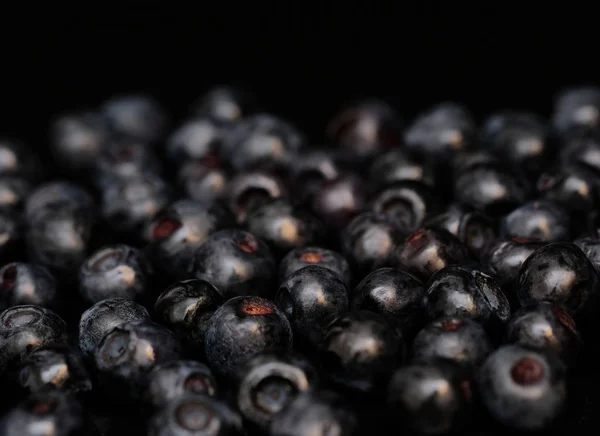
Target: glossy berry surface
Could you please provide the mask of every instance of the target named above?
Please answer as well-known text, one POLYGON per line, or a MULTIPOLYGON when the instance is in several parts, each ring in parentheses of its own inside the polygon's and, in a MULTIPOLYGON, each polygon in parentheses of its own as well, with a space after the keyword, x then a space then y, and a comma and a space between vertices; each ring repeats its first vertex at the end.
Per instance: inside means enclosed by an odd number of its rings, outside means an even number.
POLYGON ((565 209, 553 202, 545 200, 538 200, 533 202, 523 204, 508 214, 503 217, 500 226, 500 234, 509 238, 530 239, 535 239, 546 242, 552 242, 565 241, 569 239, 571 232, 571 224, 569 215, 565 209))
POLYGON ((311 246, 307 247, 300 247, 290 251, 279 263, 278 280, 281 283, 294 272, 306 266, 313 265, 324 267, 329 269, 338 274, 345 285, 350 286, 352 279, 352 275, 350 267, 346 259, 339 253, 325 248, 311 246))
POLYGON ((58 300, 56 279, 46 268, 34 264, 16 263, 10 263, 0 269, 0 309, 5 309, 12 306, 32 304, 50 308, 56 306, 58 300))
POLYGON ((291 348, 293 343, 293 336, 290 324, 285 316, 271 301, 258 297, 235 297, 226 302, 214 313, 209 322, 205 337, 205 347, 207 361, 212 370, 220 375, 232 376, 237 369, 254 355, 260 352, 267 351, 287 350, 291 348))

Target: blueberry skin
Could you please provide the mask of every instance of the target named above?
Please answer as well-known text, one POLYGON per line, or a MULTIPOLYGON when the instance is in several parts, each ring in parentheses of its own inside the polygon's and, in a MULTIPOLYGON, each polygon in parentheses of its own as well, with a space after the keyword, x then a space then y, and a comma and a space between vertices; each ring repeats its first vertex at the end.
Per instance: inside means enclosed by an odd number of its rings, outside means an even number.
POLYGON ((562 363, 554 358, 516 345, 508 345, 500 348, 490 355, 484 363, 477 376, 478 393, 483 404, 492 417, 503 425, 519 430, 530 431, 542 430, 550 427, 551 423, 559 416, 566 403, 566 394, 565 369, 562 363))
POLYGON ((230 436, 242 434, 242 422, 241 417, 224 403, 213 398, 202 395, 192 394, 186 394, 171 401, 150 418, 148 426, 148 436, 182 436, 193 435, 220 436, 230 436))
POLYGON ((95 304, 82 313, 79 324, 79 339, 78 344, 80 349, 85 356, 91 356, 97 346, 105 335, 114 328, 120 325, 133 321, 149 320, 150 316, 145 308, 137 303, 123 298, 113 298, 101 301, 95 304))
POLYGON ((47 345, 67 343, 67 325, 60 317, 50 310, 39 306, 29 305, 22 305, 8 308, 0 314, 0 370, 12 364, 17 364, 33 351, 47 345))
POLYGON ((181 346, 175 335, 164 327, 149 320, 131 321, 113 328, 101 340, 94 351, 94 359, 95 367, 98 373, 98 386, 108 394, 116 397, 118 401, 129 403, 139 400, 145 387, 147 373, 156 364, 173 360, 179 359, 181 355, 181 346))
POLYGON ((218 163, 206 162, 202 160, 188 161, 179 167, 176 178, 179 185, 186 197, 192 200, 201 202, 206 204, 210 204, 222 199, 225 195, 230 178, 228 171, 224 168, 219 167, 218 163))
POLYGON ((438 363, 404 366, 395 372, 388 386, 387 397, 388 407, 391 418, 396 422, 400 418, 410 430, 429 435, 445 434, 460 427, 463 422, 466 403, 456 371, 452 368, 438 363))
POLYGON ((431 228, 439 228, 448 231, 457 237, 471 252, 477 258, 481 258, 489 249, 496 239, 496 227, 491 219, 485 215, 466 206, 457 204, 452 204, 442 213, 431 217, 425 221, 424 226, 431 228))
POLYGON ((313 213, 327 226, 333 229, 337 229, 345 227, 349 223, 352 218, 365 209, 367 205, 366 190, 363 181, 353 175, 349 174, 347 175, 341 175, 337 178, 323 183, 319 191, 312 200, 311 207, 313 213))
POLYGON ((20 210, 29 194, 31 190, 31 186, 25 179, 18 177, 13 177, 5 176, 0 178, 0 208, 5 209, 20 210))
POLYGON ((526 203, 518 207, 510 213, 502 218, 500 225, 500 235, 505 237, 525 239, 536 239, 545 242, 550 242, 567 241, 571 239, 571 224, 569 216, 565 209, 555 203, 548 200, 537 200, 532 202, 526 203))
POLYGON ((543 302, 522 308, 513 314, 506 328, 506 343, 519 345, 558 356, 566 363, 573 363, 583 344, 575 323, 563 308, 554 304, 543 302))
POLYGON ((393 372, 404 360, 406 356, 406 349, 402 332, 388 319, 374 313, 365 311, 350 312, 331 323, 327 329, 322 341, 321 349, 323 353, 323 370, 330 380, 341 389, 349 389, 352 393, 367 394, 376 393, 378 389, 385 385, 393 372))
POLYGON ((352 281, 352 273, 349 265, 344 256, 335 251, 320 247, 311 246, 307 247, 300 247, 290 251, 279 263, 278 283, 280 284, 294 272, 306 266, 313 265, 317 265, 329 269, 338 274, 345 285, 349 287, 352 281))
POLYGON ((25 218, 27 222, 35 222, 37 214, 42 214, 48 209, 54 210, 61 209, 65 209, 82 213, 86 220, 92 218, 95 213, 95 204, 93 198, 89 192, 79 186, 69 182, 59 180, 45 183, 39 186, 27 197, 24 210, 25 218))
POLYGON ((579 247, 584 253, 593 265, 600 271, 600 230, 597 230, 588 235, 583 235, 572 242, 579 247))
POLYGON ((269 427, 268 434, 272 436, 301 436, 309 434, 334 434, 340 436, 350 436, 358 434, 358 422, 355 415, 338 394, 330 391, 320 391, 310 390, 300 394, 282 411, 274 417, 269 427))
POLYGON ((96 303, 109 298, 124 298, 132 300, 143 299, 149 291, 150 281, 150 268, 138 250, 122 244, 102 248, 90 256, 82 265, 79 271, 79 292, 85 300, 91 303, 96 303))
POLYGON ((435 274, 428 283, 423 301, 426 315, 429 320, 434 320, 441 317, 452 316, 465 317, 481 323, 485 327, 491 330, 490 333, 503 326, 510 316, 511 312, 509 302, 500 288, 491 277, 476 268, 454 265, 441 270, 435 274))
POLYGON ((311 204, 313 198, 319 191, 322 184, 326 181, 336 179, 340 174, 340 170, 329 150, 315 149, 310 149, 295 157, 292 163, 291 173, 288 179, 288 184, 291 188, 293 192, 291 196, 295 203, 305 205, 311 204))
POLYGON ((3 266, 0 270, 0 309, 3 310, 12 306, 29 304, 43 306, 54 310, 58 304, 57 297, 57 287, 55 277, 45 268, 38 265, 15 262, 3 266))
POLYGON ((161 170, 161 166, 159 161, 152 149, 147 146, 147 144, 128 140, 119 140, 119 141, 109 143, 95 161, 93 169, 93 181, 97 189, 104 190, 113 185, 126 182, 127 180, 139 178, 149 173, 155 174, 159 174, 161 170))
POLYGON ((421 163, 411 157, 406 153, 398 149, 394 149, 383 154, 376 159, 370 167, 369 172, 369 180, 373 182, 376 188, 380 188, 389 184, 402 181, 417 181, 432 186, 434 185, 434 177, 433 172, 429 165, 421 163))
POLYGON ((45 391, 33 395, 23 402, 11 409, 0 422, 0 433, 4 436, 37 436, 43 434, 51 434, 57 436, 81 436, 89 434, 90 428, 86 428, 83 407, 70 396, 57 391, 45 391))
POLYGON ((351 300, 350 307, 354 310, 368 310, 393 319, 401 328, 405 335, 410 336, 420 325, 423 313, 421 304, 425 291, 423 283, 418 279, 409 273, 397 268, 382 268, 374 271, 365 277, 351 294, 351 300))
POLYGON ((0 140, 0 177, 7 176, 16 176, 25 178, 26 180, 34 182, 39 180, 44 173, 43 168, 39 159, 33 152, 31 148, 21 141, 10 138, 2 137, 0 140))
POLYGON ((346 312, 349 307, 349 298, 347 288, 337 274, 329 269, 314 265, 310 265, 293 272, 280 286, 274 300, 277 306, 290 322, 298 346, 311 348, 320 344, 327 327, 331 322, 346 312))
POLYGON ((239 229, 225 229, 216 232, 209 236, 197 249, 189 266, 188 276, 206 280, 214 285, 222 296, 227 299, 236 296, 254 295, 259 296, 269 296, 276 272, 276 264, 271 252, 265 243, 250 233, 239 229))
POLYGON ((293 340, 292 329, 284 314, 270 301, 259 297, 234 297, 224 304, 214 313, 209 322, 205 337, 205 346, 207 362, 213 371, 222 376, 232 376, 238 368, 256 354, 265 351, 287 350, 291 349, 293 340))
POLYGON ((229 125, 207 117, 199 117, 185 122, 172 132, 166 141, 165 152, 166 156, 174 163, 179 166, 190 160, 194 160, 219 156, 229 125))
POLYGON ((594 130, 600 123, 600 88, 587 87, 582 87, 566 89, 557 94, 555 100, 551 123, 554 133, 559 136, 563 137, 577 130, 594 130))
POLYGON ((219 86, 212 89, 201 97, 193 106, 192 113, 193 116, 208 117, 225 122, 236 122, 249 114, 253 106, 254 100, 254 96, 248 91, 228 86, 219 86))
POLYGON ((209 368, 204 364, 196 361, 188 360, 176 360, 156 365, 148 374, 147 387, 144 396, 144 401, 155 410, 160 409, 165 406, 171 401, 188 394, 196 394, 214 397, 217 393, 217 383, 209 368))
POLYGON ((204 340, 208 323, 217 308, 223 303, 223 299, 213 285, 204 280, 192 279, 175 283, 167 288, 158 298, 154 307, 154 312, 161 323, 169 328, 183 340, 190 353, 202 355, 204 346, 204 340))
POLYGON ((235 402, 245 420, 262 429, 266 429, 274 416, 290 404, 301 393, 316 387, 318 382, 318 376, 314 367, 304 358, 294 353, 266 352, 257 355, 251 359, 236 372, 236 385, 235 402))
POLYGON ((572 243, 552 243, 538 249, 522 264, 518 280, 518 297, 522 307, 537 302, 545 301, 561 305, 577 321, 592 315, 596 308, 600 284, 598 273, 581 249, 572 243))
POLYGON ((293 206, 289 201, 279 198, 261 206, 249 215, 246 222, 246 227, 248 231, 267 243, 275 255, 280 258, 292 249, 305 246, 317 244, 325 239, 325 227, 319 220, 310 213, 299 207, 293 206))
POLYGON ((388 216, 383 214, 371 212, 365 212, 354 217, 340 235, 342 253, 352 266, 355 276, 362 277, 375 269, 385 266, 390 256, 403 241, 406 234, 403 228, 388 216))
POLYGON ((478 366, 493 351, 493 347, 483 327, 478 323, 468 318, 454 317, 446 317, 434 321, 425 326, 415 337, 411 351, 411 358, 413 363, 441 360, 449 361, 466 370, 470 370, 478 366))
POLYGON ((392 257, 390 266, 394 266, 404 269, 424 282, 430 279, 433 274, 442 269, 450 265, 465 264, 470 262, 470 258, 467 248, 462 244, 458 238, 447 231, 433 228, 423 228, 407 237, 404 241, 398 248, 392 257))
POLYGON ((583 227, 589 218, 584 215, 589 214, 593 214, 600 204, 599 178, 598 173, 582 164, 572 164, 566 167, 562 167, 557 171, 549 171, 542 174, 538 180, 537 185, 541 198, 551 201, 561 206, 569 212, 573 221, 583 227), (576 216, 584 213, 583 217, 576 216))
POLYGON ((89 375, 79 354, 64 345, 50 345, 35 350, 26 357, 20 367, 18 380, 21 387, 28 392, 33 393, 40 392, 49 389, 58 390, 71 394, 81 394, 90 392, 92 388, 92 383, 89 375))

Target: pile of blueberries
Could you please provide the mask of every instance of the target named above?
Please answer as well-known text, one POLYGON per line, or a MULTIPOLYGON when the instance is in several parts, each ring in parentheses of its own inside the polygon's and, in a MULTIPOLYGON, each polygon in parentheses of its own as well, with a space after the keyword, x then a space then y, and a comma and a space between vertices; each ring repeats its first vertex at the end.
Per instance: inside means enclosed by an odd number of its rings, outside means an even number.
POLYGON ((204 95, 177 126, 158 103, 146 95, 115 96, 94 110, 75 111, 53 119, 49 135, 49 159, 16 140, 0 140, 0 387, 0 436, 55 435, 212 435, 335 436, 382 434, 495 434, 575 429, 587 422, 594 395, 600 286, 600 89, 572 88, 558 95, 549 121, 525 111, 499 111, 478 123, 464 106, 441 102, 403 125, 397 112, 383 101, 365 100, 348 105, 326 126, 327 141, 316 147, 290 122, 258 110, 250 95, 221 86, 204 95))

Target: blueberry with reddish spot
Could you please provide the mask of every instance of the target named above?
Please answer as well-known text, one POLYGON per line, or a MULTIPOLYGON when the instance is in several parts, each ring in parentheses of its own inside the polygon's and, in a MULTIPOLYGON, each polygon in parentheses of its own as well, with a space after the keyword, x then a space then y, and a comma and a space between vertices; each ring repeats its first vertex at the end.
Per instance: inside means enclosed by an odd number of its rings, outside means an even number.
POLYGON ((274 200, 259 207, 248 216, 246 223, 247 230, 264 241, 269 245, 275 255, 280 258, 292 249, 304 246, 317 244, 325 239, 325 229, 323 224, 312 214, 300 207, 294 206, 287 200, 280 198, 274 200))
POLYGON ((180 337, 191 355, 202 356, 203 352, 205 335, 208 323, 215 311, 222 303, 223 299, 214 286, 205 280, 191 279, 173 284, 160 294, 154 306, 154 312, 160 322, 169 328, 180 337))
POLYGON ((35 350, 47 345, 67 343, 67 326, 63 319, 50 310, 39 306, 29 305, 21 305, 8 308, 0 314, 0 371, 6 369, 9 365, 18 364, 30 353, 35 350))
POLYGON ((579 247, 572 243, 552 243, 544 246, 535 251, 523 264, 520 271, 518 281, 518 296, 520 303, 524 306, 534 303, 545 301, 563 306, 572 317, 579 321, 594 316, 600 290, 600 284, 598 272, 579 247))
POLYGON ((131 403, 139 400, 145 386, 147 372, 159 363, 175 360, 181 357, 181 349, 180 344, 175 335, 166 328, 147 319, 137 321, 130 321, 115 327, 107 333, 98 344, 94 351, 94 363, 98 377, 98 385, 103 392, 118 402, 131 403))
POLYGON ((545 242, 551 242, 566 241, 570 240, 571 234, 571 221, 569 215, 566 210, 557 204, 548 200, 537 200, 529 203, 522 204, 507 215, 503 217, 500 223, 500 235, 505 237, 527 239, 536 239, 545 242))
POLYGON ((274 300, 277 306, 288 319, 294 331, 297 346, 312 348, 321 344, 323 336, 329 324, 348 310, 349 304, 349 298, 347 289, 340 276, 330 269, 316 265, 310 265, 296 271, 288 276, 286 280, 280 285, 274 300))
POLYGON ((328 226, 336 229, 341 228, 348 224, 351 219, 363 210, 366 206, 366 195, 364 183, 359 179, 352 175, 341 175, 337 178, 323 183, 319 191, 314 197, 311 204, 312 212, 328 226))
POLYGON ((191 360, 176 360, 156 365, 148 374, 147 379, 147 387, 144 396, 144 401, 154 409, 159 409, 163 407, 169 402, 187 394, 198 394, 214 397, 217 393, 217 383, 209 368, 205 364, 191 360))
POLYGON ((223 207, 217 204, 208 206, 199 202, 188 200, 179 200, 170 205, 156 216, 146 227, 146 238, 149 242, 146 251, 151 262, 161 274, 176 280, 186 278, 187 274, 187 268, 195 251, 209 235, 220 229, 234 227, 235 221, 231 213, 223 207))
POLYGON ((236 374, 235 403, 246 421, 259 428, 265 429, 276 415, 283 410, 300 394, 310 389, 315 389, 317 384, 317 372, 310 362, 295 353, 285 352, 266 352, 258 354, 241 367, 236 374))
POLYGON ((273 292, 271 288, 275 278, 276 268, 275 261, 267 245, 262 241, 250 233, 239 229, 224 229, 216 232, 204 240, 195 252, 188 268, 189 276, 206 280, 215 286, 220 294, 226 298, 248 295, 269 296, 273 292))
POLYGON ((565 362, 573 364, 582 345, 582 341, 574 321, 563 308, 555 304, 543 302, 525 307, 515 312, 506 327, 506 343, 515 344, 553 354, 561 358, 565 362))
POLYGON ((406 234, 404 229, 391 217, 384 214, 371 212, 364 212, 354 217, 340 235, 342 253, 351 265, 356 277, 362 277, 370 272, 387 264, 391 255, 403 241, 406 234))
POLYGON ((423 283, 414 276, 405 271, 395 268, 381 268, 372 272, 362 280, 351 294, 351 308, 355 310, 367 310, 391 318, 401 327, 401 331, 407 336, 414 334, 416 329, 420 328, 423 313, 421 304, 425 291, 423 283))
POLYGON ((443 317, 465 317, 479 322, 487 328, 491 333, 504 325, 509 318, 511 313, 509 301, 495 281, 489 276, 476 268, 459 265, 454 265, 445 268, 436 273, 427 284, 425 295, 423 302, 427 319, 434 320, 443 317))
POLYGON ((526 431, 532 431, 548 429, 563 410, 566 404, 566 392, 565 369, 562 363, 554 357, 515 345, 508 345, 500 348, 490 355, 480 369, 477 377, 478 387, 478 394, 483 404, 491 416, 501 424, 514 429, 526 431))
POLYGON ((288 406, 275 416, 269 427, 268 434, 272 436, 288 436, 323 435, 352 436, 358 434, 358 421, 354 412, 338 393, 330 391, 310 390, 298 395, 288 406))
POLYGON ((437 319, 424 327, 416 336, 413 342, 411 352, 411 358, 414 363, 441 360, 452 362, 464 370, 469 371, 481 364, 486 357, 493 351, 493 346, 484 329, 479 323, 467 318, 452 316, 437 319))
POLYGON ((262 205, 267 203, 273 199, 286 196, 287 192, 287 188, 283 182, 276 176, 265 172, 255 171, 241 172, 234 176, 229 183, 224 194, 224 199, 236 218, 238 224, 244 223, 250 213, 262 205))
POLYGON ((151 289, 150 268, 138 249, 121 244, 102 248, 97 251, 84 262, 79 271, 79 292, 86 301, 94 303, 111 298, 123 298, 140 301, 148 298, 151 289))
POLYGON ((294 272, 306 266, 313 265, 317 265, 329 269, 338 274, 340 278, 346 286, 350 286, 352 279, 352 274, 347 260, 338 252, 320 247, 311 246, 307 247, 300 247, 290 251, 279 263, 279 282, 280 284, 294 272))
POLYGON ((58 306, 57 284, 53 275, 44 267, 32 264, 14 262, 3 266, 0 270, 0 310, 17 305, 25 305, 29 304, 42 306, 52 309, 58 306))
POLYGON ((205 346, 207 361, 212 370, 223 376, 233 376, 237 369, 257 353, 267 351, 285 351, 291 349, 293 341, 292 329, 289 322, 283 313, 271 301, 258 297, 243 296, 230 299, 215 312, 209 322, 205 337, 205 346))
POLYGON ((242 434, 242 420, 238 413, 232 410, 226 403, 204 395, 192 394, 188 394, 174 398, 160 409, 148 420, 148 436, 157 436, 202 435, 211 436, 237 436, 242 434))
POLYGON ((366 311, 353 311, 337 319, 329 325, 323 337, 321 346, 323 369, 330 381, 340 389, 359 394, 374 394, 387 383, 389 378, 395 369, 402 364, 406 354, 404 338, 399 328, 389 319, 377 314, 366 311))
POLYGON ((150 316, 145 308, 139 304, 133 301, 122 298, 112 298, 103 300, 95 304, 82 313, 79 324, 79 333, 78 342, 79 348, 86 357, 92 355, 97 345, 107 333, 117 326, 133 321, 149 320, 150 316))
POLYGON ((396 266, 406 270, 421 280, 425 282, 434 274, 438 271, 450 265, 467 264, 470 262, 470 257, 467 249, 456 236, 447 231, 434 228, 423 228, 408 236, 395 252, 391 260, 391 266, 396 266))

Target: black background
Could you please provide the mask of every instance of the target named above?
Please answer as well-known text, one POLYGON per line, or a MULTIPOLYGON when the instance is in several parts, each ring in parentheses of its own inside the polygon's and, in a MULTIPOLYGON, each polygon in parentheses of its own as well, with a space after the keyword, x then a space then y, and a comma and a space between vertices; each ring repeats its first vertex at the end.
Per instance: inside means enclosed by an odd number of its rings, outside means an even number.
POLYGON ((256 93, 264 110, 276 112, 292 120, 318 142, 326 120, 346 101, 363 95, 385 98, 407 118, 439 100, 458 100, 468 105, 479 119, 497 108, 529 108, 548 116, 554 93, 565 86, 599 82, 597 23, 591 10, 574 4, 527 6, 505 2, 483 5, 467 2, 421 3, 416 6, 364 4, 351 7, 347 4, 291 2, 278 4, 223 2, 206 5, 202 2, 171 3, 161 7, 131 1, 114 8, 106 3, 61 11, 57 6, 27 5, 28 11, 2 14, 2 57, 0 93, 4 115, 0 121, 0 134, 20 137, 43 147, 48 122, 53 114, 78 107, 94 106, 113 93, 144 90, 152 93, 178 118, 209 85, 238 82, 256 93))

